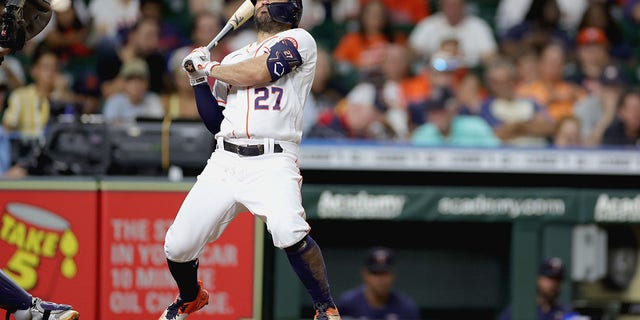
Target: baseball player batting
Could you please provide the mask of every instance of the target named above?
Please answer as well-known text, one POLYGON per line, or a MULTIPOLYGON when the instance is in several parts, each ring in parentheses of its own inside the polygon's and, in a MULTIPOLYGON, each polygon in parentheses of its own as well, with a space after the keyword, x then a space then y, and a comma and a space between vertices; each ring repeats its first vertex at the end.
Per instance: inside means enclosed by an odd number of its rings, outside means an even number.
POLYGON ((247 210, 264 221, 276 247, 284 249, 291 265, 311 296, 315 309, 314 319, 339 320, 340 316, 331 296, 325 263, 320 248, 309 235, 310 227, 306 221, 301 196, 301 177, 297 162, 302 131, 303 108, 314 78, 317 50, 315 40, 308 32, 298 27, 303 9, 301 0, 257 0, 253 11, 257 32, 257 41, 229 54, 220 62, 210 60, 210 51, 203 47, 193 50, 184 60, 182 65, 187 66, 199 113, 208 129, 215 134, 217 146, 197 180, 187 195, 166 235, 164 247, 169 269, 179 288, 179 295, 160 316, 160 320, 181 320, 208 304, 208 294, 198 276, 198 259, 207 243, 217 240, 230 222, 241 212, 247 210), (207 77, 216 78, 212 92, 207 84, 207 77))

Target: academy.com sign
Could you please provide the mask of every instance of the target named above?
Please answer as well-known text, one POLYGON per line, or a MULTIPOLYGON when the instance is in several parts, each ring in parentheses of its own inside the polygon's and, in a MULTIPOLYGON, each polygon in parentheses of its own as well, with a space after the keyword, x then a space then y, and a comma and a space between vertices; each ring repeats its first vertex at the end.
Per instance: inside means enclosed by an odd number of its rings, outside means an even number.
POLYGON ((329 189, 325 186, 303 188, 308 217, 326 219, 360 219, 442 221, 466 219, 493 221, 506 221, 526 217, 567 221, 582 221, 586 219, 605 222, 640 222, 640 193, 631 191, 616 193, 603 190, 547 189, 519 189, 515 190, 500 188, 451 188, 397 187, 388 186, 378 187, 348 187, 341 186, 329 189))
POLYGON ((598 196, 595 206, 594 213, 594 217, 595 221, 620 222, 635 222, 640 221, 640 195, 636 195, 635 197, 612 197, 608 194, 605 193, 598 196))
POLYGON ((326 190, 321 193, 318 203, 318 214, 320 218, 374 219, 391 219, 399 216, 402 212, 407 199, 405 195, 385 194, 370 194, 365 191, 360 191, 355 194, 337 194, 326 190))
POLYGON ((514 218, 521 216, 561 216, 565 214, 566 208, 564 199, 544 198, 525 198, 519 199, 508 197, 489 197, 481 194, 473 197, 446 197, 439 199, 437 207, 439 213, 443 215, 473 215, 471 216, 484 215, 490 216, 501 215, 507 216, 514 218))

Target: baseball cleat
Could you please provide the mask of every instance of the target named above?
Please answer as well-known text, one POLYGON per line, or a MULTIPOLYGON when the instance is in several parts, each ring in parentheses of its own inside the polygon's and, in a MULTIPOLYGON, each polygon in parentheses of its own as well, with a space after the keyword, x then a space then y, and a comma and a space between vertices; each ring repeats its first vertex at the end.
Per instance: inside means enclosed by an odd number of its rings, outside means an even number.
POLYGON ((160 320, 181 320, 186 319, 188 315, 197 311, 201 309, 208 304, 209 295, 207 291, 203 287, 202 281, 198 281, 199 285, 199 290, 195 300, 188 302, 182 300, 179 295, 173 303, 167 307, 167 308, 159 319, 160 320))
POLYGON ((77 320, 80 316, 76 310, 73 310, 71 306, 63 304, 58 304, 41 300, 40 298, 34 297, 30 308, 26 310, 19 310, 15 312, 14 316, 16 320, 77 320))
POLYGON ((315 307, 316 312, 314 318, 314 320, 341 320, 341 318, 338 311, 336 306, 334 305, 322 304, 316 304, 315 307))

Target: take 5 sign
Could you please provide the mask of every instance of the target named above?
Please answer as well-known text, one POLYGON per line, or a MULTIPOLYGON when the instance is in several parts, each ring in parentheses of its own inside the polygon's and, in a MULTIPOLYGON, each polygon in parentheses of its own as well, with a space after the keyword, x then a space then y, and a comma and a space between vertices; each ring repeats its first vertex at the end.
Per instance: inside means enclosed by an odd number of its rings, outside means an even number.
POLYGON ((92 319, 97 313, 96 307, 97 297, 97 271, 98 245, 96 237, 98 230, 98 203, 97 184, 93 181, 58 182, 54 183, 28 181, 0 181, 0 268, 32 295, 57 302, 71 304, 82 314, 92 319))
MULTIPOLYGON (((165 235, 186 195, 187 184, 180 190, 166 190, 177 188, 147 183, 134 184, 130 183, 102 183, 101 202, 101 246, 102 258, 100 262, 100 309, 101 319, 157 319, 168 305, 177 297, 178 289, 168 269, 163 247, 165 235)), ((209 293, 209 304, 196 313, 190 315, 188 319, 222 319, 235 320, 245 318, 260 319, 262 255, 262 228, 255 217, 248 213, 242 213, 228 225, 221 238, 214 243, 207 245, 199 259, 199 278, 209 293)))
MULTIPOLYGON (((74 305, 84 319, 106 320, 111 319, 157 319, 166 307, 174 300, 178 290, 166 264, 163 247, 164 236, 189 188, 190 184, 161 182, 150 183, 78 181, 16 181, 0 180, 0 268, 31 294, 47 300, 74 305)), ((220 239, 206 247, 200 259, 199 276, 210 295, 209 304, 200 311, 189 316, 189 320, 206 319, 259 319, 261 314, 263 229, 261 222, 248 213, 241 213, 227 228, 220 239)))

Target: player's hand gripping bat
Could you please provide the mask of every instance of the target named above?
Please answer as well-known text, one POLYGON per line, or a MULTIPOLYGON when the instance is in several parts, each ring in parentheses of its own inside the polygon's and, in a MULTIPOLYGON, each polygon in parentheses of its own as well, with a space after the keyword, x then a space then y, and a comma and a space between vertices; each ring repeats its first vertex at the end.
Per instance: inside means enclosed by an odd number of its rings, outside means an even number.
MULTIPOLYGON (((226 23, 222 30, 212 39, 206 47, 208 51, 212 49, 218 44, 220 40, 224 37, 231 31, 236 29, 242 25, 252 17, 254 13, 255 0, 245 0, 226 23)), ((194 70, 193 62, 191 60, 187 60, 184 65, 185 70, 194 70)))

